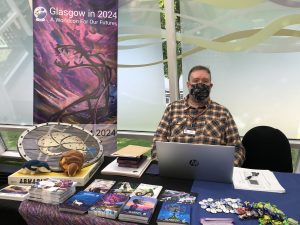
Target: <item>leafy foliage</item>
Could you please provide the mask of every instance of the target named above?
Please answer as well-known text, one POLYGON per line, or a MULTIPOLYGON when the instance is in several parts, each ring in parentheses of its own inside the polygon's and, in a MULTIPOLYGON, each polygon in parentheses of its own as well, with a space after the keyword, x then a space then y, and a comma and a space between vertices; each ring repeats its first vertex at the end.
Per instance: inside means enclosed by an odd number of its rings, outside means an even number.
MULTIPOLYGON (((180 18, 181 17, 177 16, 175 18, 175 28, 176 32, 181 32, 181 25, 180 18)), ((177 73, 178 79, 182 72, 182 59, 180 58, 181 59, 177 59, 177 73)), ((174 0, 174 12, 177 14, 181 13, 180 12, 180 1, 178 0, 174 0)), ((161 29, 166 29, 165 24, 166 26, 165 13, 161 13, 160 16, 161 25, 161 29)), ((167 44, 165 40, 162 44, 163 52, 163 58, 164 60, 167 59, 167 44)), ((177 56, 182 54, 181 42, 180 41, 176 41, 176 52, 177 56)), ((167 78, 168 75, 168 64, 166 61, 164 64, 164 73, 167 78)), ((159 4, 161 9, 164 10, 164 0, 159 0, 159 4)))

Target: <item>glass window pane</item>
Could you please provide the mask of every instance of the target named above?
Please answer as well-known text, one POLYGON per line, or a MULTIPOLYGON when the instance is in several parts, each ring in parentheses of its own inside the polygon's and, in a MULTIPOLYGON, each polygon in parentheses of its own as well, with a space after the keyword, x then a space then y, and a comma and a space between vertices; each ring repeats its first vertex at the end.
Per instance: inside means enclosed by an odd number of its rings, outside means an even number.
MULTIPOLYGON (((233 115, 238 126, 241 136, 251 128, 260 125, 267 125, 275 127, 281 130, 290 138, 300 138, 300 120, 299 116, 300 104, 296 104, 300 91, 299 87, 300 79, 300 70, 298 63, 300 56, 300 44, 299 33, 300 27, 297 21, 299 17, 299 5, 285 5, 287 1, 262 1, 258 2, 246 1, 242 2, 221 1, 212 3, 187 0, 181 2, 182 42, 184 55, 183 62, 184 83, 186 82, 189 69, 195 65, 202 64, 211 68, 213 87, 211 95, 212 99, 227 107, 233 115)), ((185 87, 184 93, 188 92, 185 87)))
POLYGON ((1 110, 0 117, 0 123, 9 124, 32 124, 32 120, 33 84, 33 60, 32 37, 32 31, 31 10, 29 6, 28 0, 1 0, 0 19, 0 97, 0 106, 1 110))
POLYGON ((127 3, 120 2, 119 15, 119 36, 118 59, 118 130, 125 130, 148 131, 155 131, 158 124, 166 104, 165 95, 164 76, 162 60, 162 42, 160 24, 160 16, 159 1, 131 1, 127 3))

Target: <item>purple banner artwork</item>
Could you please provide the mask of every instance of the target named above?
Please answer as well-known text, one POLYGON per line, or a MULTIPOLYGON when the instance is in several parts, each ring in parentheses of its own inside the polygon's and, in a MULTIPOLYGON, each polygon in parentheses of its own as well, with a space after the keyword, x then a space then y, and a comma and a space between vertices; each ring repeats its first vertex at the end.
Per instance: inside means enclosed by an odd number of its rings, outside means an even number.
POLYGON ((98 136, 105 137, 116 135, 117 111, 117 33, 118 29, 117 18, 118 0, 33 0, 34 54, 34 123, 55 122, 60 122, 90 126, 92 131, 98 136))

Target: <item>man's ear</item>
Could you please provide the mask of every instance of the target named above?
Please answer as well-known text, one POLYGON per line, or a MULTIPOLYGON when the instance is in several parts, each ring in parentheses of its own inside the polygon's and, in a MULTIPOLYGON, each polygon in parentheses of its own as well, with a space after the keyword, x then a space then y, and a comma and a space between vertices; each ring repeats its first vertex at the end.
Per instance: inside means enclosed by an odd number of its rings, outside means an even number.
POLYGON ((191 85, 189 81, 188 80, 186 84, 188 89, 191 89, 191 85))

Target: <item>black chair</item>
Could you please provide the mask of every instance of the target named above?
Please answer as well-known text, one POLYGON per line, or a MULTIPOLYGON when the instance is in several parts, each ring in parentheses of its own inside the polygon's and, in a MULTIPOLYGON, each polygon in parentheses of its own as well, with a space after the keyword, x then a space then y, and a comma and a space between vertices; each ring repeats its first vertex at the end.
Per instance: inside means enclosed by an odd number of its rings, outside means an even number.
POLYGON ((267 169, 272 171, 285 172, 293 172, 292 160, 291 153, 291 148, 289 142, 287 138, 280 130, 267 126, 258 126, 249 130, 242 139, 242 143, 246 151, 246 158, 244 163, 242 167, 246 168, 257 169, 267 169))

